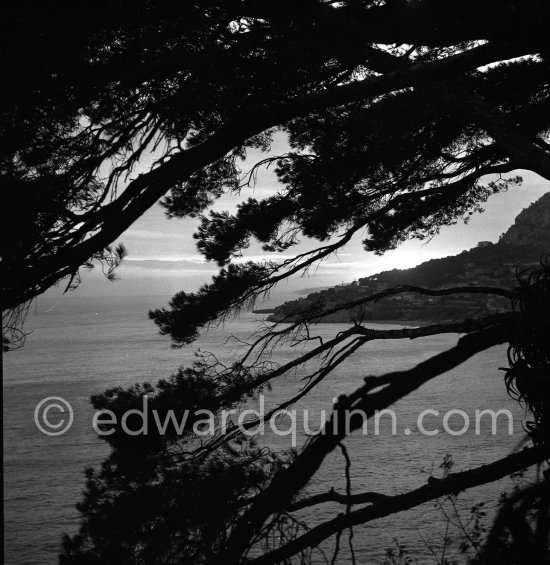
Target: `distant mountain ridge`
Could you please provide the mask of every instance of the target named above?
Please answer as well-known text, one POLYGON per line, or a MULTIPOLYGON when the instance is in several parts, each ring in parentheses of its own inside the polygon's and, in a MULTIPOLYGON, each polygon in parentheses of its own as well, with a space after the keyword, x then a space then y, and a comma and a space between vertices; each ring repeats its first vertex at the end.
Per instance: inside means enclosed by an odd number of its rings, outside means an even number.
MULTIPOLYGON (((317 307, 321 312, 387 288, 402 285, 411 285, 432 288, 474 285, 498 286, 507 288, 515 286, 518 270, 535 266, 550 253, 550 193, 546 193, 517 216, 514 223, 499 239, 497 243, 481 242, 475 247, 457 255, 428 261, 410 269, 385 271, 359 280, 347 285, 330 288, 284 304, 276 308, 268 320, 293 322, 299 319, 303 313, 317 307)), ((322 322, 343 322, 359 318, 377 320, 440 320, 487 314, 505 309, 508 305, 502 300, 489 295, 461 295, 437 298, 408 294, 403 294, 357 308, 348 309, 322 318, 322 322)))

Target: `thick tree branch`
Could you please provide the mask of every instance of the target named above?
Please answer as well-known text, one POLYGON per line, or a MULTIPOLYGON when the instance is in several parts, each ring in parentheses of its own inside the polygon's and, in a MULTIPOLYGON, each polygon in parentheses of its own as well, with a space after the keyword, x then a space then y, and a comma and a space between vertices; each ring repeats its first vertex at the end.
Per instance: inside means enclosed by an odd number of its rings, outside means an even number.
POLYGON ((339 334, 335 337, 292 361, 266 373, 261 374, 246 385, 242 390, 242 394, 255 390, 274 380, 285 373, 322 355, 328 356, 336 347, 353 337, 356 338, 344 345, 332 355, 329 361, 324 363, 318 370, 304 378, 308 383, 298 394, 284 401, 261 418, 251 419, 239 425, 231 425, 211 442, 196 450, 193 455, 213 450, 221 445, 242 435, 242 430, 258 429, 271 419, 275 414, 295 404, 303 398, 331 372, 349 356, 368 342, 376 340, 417 339, 423 337, 453 333, 469 333, 495 327, 499 323, 520 319, 518 315, 512 314, 496 314, 491 316, 452 323, 436 324, 415 328, 410 328, 383 330, 376 330, 356 324, 339 334))
POLYGON ((470 334, 460 339, 455 347, 439 354, 419 364, 411 370, 390 373, 377 378, 373 377, 366 379, 365 385, 347 397, 342 397, 335 407, 332 417, 327 423, 323 433, 314 437, 307 445, 297 459, 286 469, 276 474, 267 488, 257 497, 256 501, 237 522, 224 549, 213 559, 212 563, 236 562, 249 545, 256 532, 268 517, 280 507, 290 504, 292 499, 307 483, 319 468, 327 454, 331 452, 346 435, 364 424, 364 417, 370 417, 376 412, 386 408, 432 379, 461 364, 474 355, 495 345, 507 342, 526 322, 517 321, 499 324, 492 328, 470 334))
POLYGON ((550 153, 545 150, 518 130, 504 115, 499 112, 481 96, 463 89, 458 89, 462 98, 461 104, 467 114, 471 115, 478 124, 485 129, 499 147, 507 154, 517 167, 532 170, 546 179, 550 181, 550 153))
POLYGON ((96 224, 97 232, 81 243, 65 248, 54 255, 41 258, 31 265, 25 264, 25 278, 29 287, 25 294, 5 293, 2 308, 10 308, 45 290, 60 279, 72 273, 96 252, 107 247, 163 196, 175 184, 183 182, 194 172, 219 159, 251 137, 274 126, 283 124, 298 116, 395 91, 431 81, 445 80, 487 64, 528 54, 532 50, 522 46, 503 44, 496 45, 486 44, 430 63, 414 63, 406 67, 383 75, 344 85, 330 88, 318 93, 288 101, 282 105, 250 109, 244 114, 240 115, 201 144, 173 156, 163 164, 133 180, 118 198, 101 209, 89 227, 92 232, 96 224))
POLYGON ((371 504, 382 502, 392 497, 376 492, 367 492, 350 495, 339 493, 332 489, 330 491, 303 498, 292 503, 286 509, 292 512, 320 504, 331 502, 335 502, 344 505, 371 504))
MULTIPOLYGON (((539 448, 529 448, 489 464, 466 471, 449 474, 446 478, 432 480, 424 486, 400 495, 386 497, 376 494, 373 498, 371 493, 356 495, 359 499, 363 497, 373 504, 347 514, 342 514, 331 520, 313 528, 302 536, 284 546, 261 557, 245 562, 256 565, 268 565, 280 562, 309 547, 314 547, 324 540, 348 527, 367 523, 383 517, 410 509, 435 499, 448 495, 453 494, 498 480, 536 464, 548 457, 548 450, 544 451, 539 448)), ((318 495, 319 502, 327 502, 333 500, 341 503, 346 497, 342 495, 330 497, 329 495, 318 495)), ((305 502, 315 499, 312 497, 305 502)))

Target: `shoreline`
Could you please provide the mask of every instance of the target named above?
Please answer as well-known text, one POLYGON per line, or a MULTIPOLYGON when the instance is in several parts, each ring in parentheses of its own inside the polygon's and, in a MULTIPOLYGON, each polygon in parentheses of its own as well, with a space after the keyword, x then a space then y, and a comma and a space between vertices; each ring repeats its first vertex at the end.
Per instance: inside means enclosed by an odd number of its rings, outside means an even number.
MULTIPOLYGON (((433 319, 435 320, 398 320, 367 320, 362 323, 365 325, 371 324, 388 325, 396 325, 408 327, 408 326, 415 327, 423 327, 429 325, 441 323, 448 323, 453 321, 451 319, 439 320, 433 319)), ((341 321, 336 321, 324 321, 310 322, 312 325, 325 324, 352 324, 353 320, 341 321)), ((297 320, 290 320, 286 321, 280 320, 269 320, 265 320, 277 324, 291 324, 296 323, 297 320)))

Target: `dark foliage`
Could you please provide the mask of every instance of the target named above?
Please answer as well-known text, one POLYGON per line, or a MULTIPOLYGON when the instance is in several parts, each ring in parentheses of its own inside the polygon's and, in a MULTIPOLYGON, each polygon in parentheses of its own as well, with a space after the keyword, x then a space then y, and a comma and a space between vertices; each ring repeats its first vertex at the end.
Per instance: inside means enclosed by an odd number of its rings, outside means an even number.
MULTIPOLYGON (((177 345, 193 342, 201 328, 248 305, 282 279, 310 267, 363 232, 365 249, 380 254, 412 236, 423 239, 479 210, 488 196, 518 184, 517 170, 528 169, 550 180, 550 81, 547 31, 550 25, 550 6, 546 0, 356 0, 265 3, 245 0, 181 2, 149 1, 45 2, 11 4, 4 13, 0 50, 7 81, 0 97, 0 162, 6 202, 1 270, 3 309, 15 309, 65 278, 70 286, 78 283, 79 269, 103 260, 111 277, 126 251, 112 243, 160 198, 169 217, 202 217, 196 238, 200 252, 224 268, 196 293, 178 293, 167 308, 151 311, 150 316, 177 345), (267 162, 275 164, 281 190, 275 197, 244 202, 235 215, 208 210, 225 191, 237 192, 267 162), (269 252, 290 248, 302 234, 326 243, 323 247, 276 264, 231 263, 256 237, 269 252), (238 164, 250 148, 267 150, 274 130, 288 137, 291 152, 268 157, 246 175, 238 164)), ((147 415, 192 414, 180 433, 170 426, 167 434, 133 437, 117 427, 106 439, 114 450, 100 470, 88 470, 80 533, 64 540, 62 564, 258 563, 309 562, 311 550, 332 536, 336 537, 358 525, 464 489, 494 481, 546 459, 548 363, 548 274, 547 269, 526 279, 517 292, 518 313, 412 329, 376 331, 357 323, 328 341, 310 335, 308 322, 266 329, 241 360, 228 367, 201 362, 157 384, 113 389, 93 398, 94 405, 120 416, 128 409, 139 410, 148 397, 147 415), (393 497, 372 492, 353 510, 344 430, 311 438, 298 455, 275 457, 229 433, 204 443, 194 429, 200 409, 219 411, 239 404, 271 380, 317 359, 320 365, 307 373, 303 390, 282 405, 295 403, 363 344, 376 339, 404 339, 453 332, 464 333, 455 346, 407 370, 367 378, 356 391, 340 397, 329 418, 341 423, 347 408, 360 408, 372 415, 487 348, 511 344, 507 382, 535 414, 534 438, 540 446, 393 497), (289 509, 298 497, 307 506, 304 490, 328 455, 340 446, 346 460, 347 493, 338 500, 347 510, 309 530, 289 509), (315 341, 315 348, 278 368, 262 358, 281 340, 295 344, 315 341)))
MULTIPOLYGON (((381 409, 417 388, 420 384, 458 365, 476 353, 500 343, 510 342, 511 367, 506 376, 508 386, 515 386, 531 409, 538 424, 545 425, 546 396, 538 371, 518 371, 518 353, 531 362, 548 359, 549 327, 547 266, 525 276, 512 296, 519 311, 513 315, 467 321, 452 330, 467 333, 456 346, 407 371, 367 378, 364 385, 349 395, 340 397, 331 416, 342 424, 310 439, 299 454, 272 454, 232 434, 206 439, 198 433, 199 410, 209 409, 215 414, 240 404, 271 380, 312 357, 307 353, 284 367, 263 368, 258 358, 252 361, 254 347, 238 362, 226 367, 207 356, 157 384, 112 389, 92 399, 96 408, 114 412, 119 423, 126 410, 143 410, 144 395, 149 398, 145 408, 150 422, 155 411, 162 422, 171 410, 176 417, 164 432, 133 436, 116 425, 112 435, 102 436, 115 449, 99 471, 88 470, 86 492, 79 509, 84 518, 78 535, 65 538, 61 564, 129 563, 206 563, 241 562, 260 548, 266 554, 251 561, 274 565, 295 554, 300 562, 309 562, 311 549, 333 534, 339 535, 352 523, 359 524, 498 479, 541 461, 548 456, 547 446, 535 437, 542 450, 531 448, 472 470, 452 474, 448 465, 445 476, 404 494, 389 496, 378 493, 338 494, 333 491, 292 502, 321 465, 324 453, 330 452, 345 436, 341 419, 347 411, 381 409), (292 511, 331 501, 349 504, 347 512, 309 530, 292 511), (237 551, 233 545, 244 529, 246 537, 237 551), (178 430, 176 424, 185 412, 190 414, 178 430), (255 520, 257 524, 252 531, 247 526, 255 520)), ((536 525, 533 540, 518 538, 508 513, 485 537, 483 529, 477 532, 474 563, 493 563, 482 556, 501 551, 492 541, 495 536, 512 551, 506 554, 509 563, 518 563, 531 542, 542 552, 546 551, 539 540, 547 536, 545 495, 536 495, 537 506, 531 506, 528 492, 525 499, 515 498, 527 523, 536 525), (534 508, 539 509, 534 519, 529 512, 534 508)), ((324 378, 333 368, 334 359, 350 355, 354 348, 337 346, 347 334, 387 339, 391 332, 372 330, 357 324, 325 344, 314 355, 333 350, 321 370, 308 378, 324 378)), ((397 338, 414 337, 416 330, 395 330, 397 338)), ((445 333, 445 325, 426 329, 426 335, 445 333)), ((284 330, 265 334, 261 342, 288 333, 284 330)), ((143 422, 128 420, 128 428, 135 429, 143 422)), ((466 559, 471 548, 464 549, 466 559)))
POLYGON ((213 282, 207 285, 203 285, 197 293, 187 293, 183 291, 176 294, 169 303, 170 309, 157 309, 150 311, 149 315, 158 325, 162 334, 170 334, 176 344, 182 345, 193 341, 198 334, 198 330, 205 325, 216 320, 228 311, 242 304, 243 297, 260 287, 270 271, 269 267, 248 262, 244 265, 230 265, 213 278, 213 282))
POLYGON ((545 1, 454 0, 442 6, 433 0, 417 0, 409 3, 372 0, 285 2, 272 6, 250 1, 197 1, 174 6, 168 2, 120 2, 75 3, 46 1, 30 8, 26 2, 11 4, 4 13, 1 50, 6 79, 0 100, 1 172, 5 195, 2 261, 3 309, 16 307, 63 279, 78 283, 78 269, 100 259, 114 269, 123 256, 107 248, 142 214, 164 196, 169 216, 201 215, 222 192, 237 190, 241 181, 237 163, 249 147, 267 148, 274 127, 289 133, 293 151, 277 163, 284 190, 279 200, 245 204, 235 219, 218 214, 204 222, 197 239, 206 256, 223 264, 256 236, 270 249, 285 249, 299 232, 324 240, 342 226, 369 227, 366 247, 380 253, 409 236, 425 237, 475 209, 493 192, 508 187, 509 181, 483 183, 484 174, 509 172, 521 166, 547 176, 548 80, 546 30, 550 15, 545 1), (143 170, 143 158, 153 150, 155 162, 149 170, 143 170), (503 61, 529 55, 510 64, 503 61))
POLYGON ((260 489, 270 475, 273 465, 263 452, 252 449, 244 451, 226 445, 215 453, 191 462, 182 461, 175 453, 151 464, 147 464, 147 455, 140 451, 141 458, 134 455, 123 457, 118 453, 107 460, 99 471, 87 470, 86 497, 77 507, 86 519, 79 533, 71 538, 66 535, 60 560, 61 565, 114 565, 142 563, 204 563, 224 541, 232 521, 247 499, 260 489))
POLYGON ((515 492, 502 498, 499 510, 483 547, 476 558, 471 561, 472 565, 490 565, 494 563, 505 565, 515 565, 529 562, 544 564, 550 561, 550 483, 547 478, 535 484, 519 489, 515 492))
POLYGON ((510 369, 506 371, 505 378, 508 390, 520 400, 524 402, 534 417, 534 421, 528 424, 529 431, 535 443, 541 444, 550 442, 550 329, 546 321, 550 318, 550 263, 548 257, 540 269, 520 275, 520 285, 514 298, 515 307, 525 315, 535 320, 526 332, 522 332, 511 342, 508 354, 510 369))

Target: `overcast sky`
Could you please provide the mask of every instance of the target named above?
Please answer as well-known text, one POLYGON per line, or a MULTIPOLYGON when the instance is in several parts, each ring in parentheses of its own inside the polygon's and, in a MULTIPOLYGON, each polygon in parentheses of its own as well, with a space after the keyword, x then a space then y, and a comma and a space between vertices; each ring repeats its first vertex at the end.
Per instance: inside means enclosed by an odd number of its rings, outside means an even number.
MULTIPOLYGON (((457 254, 476 245, 481 240, 497 241, 499 237, 513 222, 516 215, 548 190, 547 183, 533 173, 523 173, 524 181, 522 186, 491 197, 486 204, 484 213, 474 215, 466 226, 462 223, 442 229, 440 234, 428 242, 410 241, 381 257, 365 252, 361 245, 361 233, 335 256, 328 258, 306 277, 296 277, 291 281, 282 285, 278 292, 292 292, 300 288, 322 287, 351 281, 383 270, 412 267, 426 260, 457 254)), ((102 276, 100 269, 85 274, 76 295, 171 295, 179 290, 192 290, 210 279, 217 269, 215 264, 206 262, 197 251, 192 235, 199 221, 190 219, 167 219, 162 208, 157 204, 137 221, 120 239, 128 249, 128 256, 119 270, 120 279, 112 284, 102 276)), ((234 210, 237 203, 253 195, 260 200, 276 191, 277 183, 272 171, 264 171, 259 177, 254 190, 244 191, 240 196, 225 195, 216 202, 215 210, 234 210)), ((243 260, 273 258, 274 254, 266 254, 258 244, 251 244, 243 260)), ((304 240, 299 246, 287 250, 282 257, 313 247, 316 242, 304 240)), ((279 139, 273 146, 273 152, 285 153, 284 140, 279 139)), ((251 154, 244 167, 256 160, 259 154, 251 154)))

